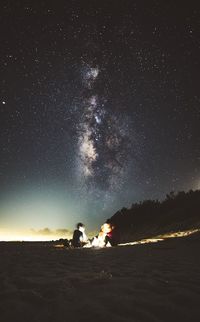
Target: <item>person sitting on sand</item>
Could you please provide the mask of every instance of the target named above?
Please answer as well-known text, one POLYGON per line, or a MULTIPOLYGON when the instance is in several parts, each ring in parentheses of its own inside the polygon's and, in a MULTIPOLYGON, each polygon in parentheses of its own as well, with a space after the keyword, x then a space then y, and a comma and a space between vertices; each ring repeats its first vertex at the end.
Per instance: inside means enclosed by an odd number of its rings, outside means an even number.
POLYGON ((110 225, 111 229, 111 230, 107 232, 105 239, 105 243, 107 244, 108 243, 112 246, 117 246, 119 244, 120 240, 120 236, 119 231, 116 226, 117 225, 113 224, 109 219, 105 222, 110 225))
POLYGON ((87 242, 87 237, 85 233, 85 227, 82 223, 78 223, 77 225, 77 229, 74 230, 72 242, 72 246, 75 247, 83 247, 87 242))
POLYGON ((106 237, 109 232, 111 232, 112 229, 110 224, 108 223, 104 223, 101 227, 99 234, 95 237, 93 238, 92 245, 94 247, 106 247, 104 246, 108 247, 111 246, 110 242, 108 241, 106 237))

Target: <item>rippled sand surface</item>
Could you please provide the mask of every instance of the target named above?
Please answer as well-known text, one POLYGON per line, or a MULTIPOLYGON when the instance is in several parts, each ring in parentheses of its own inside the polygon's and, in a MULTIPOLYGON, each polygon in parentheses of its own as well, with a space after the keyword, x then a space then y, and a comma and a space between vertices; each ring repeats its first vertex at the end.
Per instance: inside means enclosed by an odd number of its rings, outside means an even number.
POLYGON ((0 243, 0 321, 25 322, 67 321, 72 322, 86 321, 90 322, 97 321, 137 321, 159 321, 189 321, 193 322, 200 321, 200 242, 199 233, 191 237, 168 240, 160 243, 101 249, 75 249, 55 248, 52 244, 38 243, 0 243))

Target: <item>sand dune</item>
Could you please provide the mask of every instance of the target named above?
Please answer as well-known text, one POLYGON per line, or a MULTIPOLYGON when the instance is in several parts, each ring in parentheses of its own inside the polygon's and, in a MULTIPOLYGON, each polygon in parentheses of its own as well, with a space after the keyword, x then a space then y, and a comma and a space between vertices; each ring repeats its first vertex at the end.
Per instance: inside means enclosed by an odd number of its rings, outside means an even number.
POLYGON ((199 234, 195 234, 191 237, 172 239, 158 243, 102 249, 75 249, 55 248, 51 243, 0 243, 1 264, 0 269, 0 321, 5 322, 9 321, 44 322, 68 321, 72 322, 85 321, 159 321, 199 321, 200 313, 200 258, 199 254, 200 240, 199 234))

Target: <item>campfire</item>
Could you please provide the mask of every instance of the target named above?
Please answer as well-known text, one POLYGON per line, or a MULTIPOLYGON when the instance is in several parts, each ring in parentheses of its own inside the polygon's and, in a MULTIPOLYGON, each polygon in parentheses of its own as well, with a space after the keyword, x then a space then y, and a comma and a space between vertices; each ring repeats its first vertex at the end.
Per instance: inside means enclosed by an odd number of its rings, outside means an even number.
POLYGON ((112 232, 112 228, 110 224, 108 223, 106 223, 102 225, 99 233, 98 236, 94 237, 91 243, 91 247, 111 247, 111 245, 109 241, 106 242, 106 236, 110 236, 108 235, 112 232))
POLYGON ((113 236, 114 236, 115 227, 109 223, 104 223, 101 227, 99 234, 96 236, 94 238, 84 245, 84 248, 89 248, 93 247, 97 248, 108 247, 114 246, 112 245, 114 240, 113 236))

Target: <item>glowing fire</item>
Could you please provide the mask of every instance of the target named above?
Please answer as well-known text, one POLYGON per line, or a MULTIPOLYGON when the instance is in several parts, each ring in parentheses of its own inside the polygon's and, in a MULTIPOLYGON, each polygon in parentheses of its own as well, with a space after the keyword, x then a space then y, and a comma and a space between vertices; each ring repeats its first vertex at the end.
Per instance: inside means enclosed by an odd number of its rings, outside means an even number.
POLYGON ((97 237, 94 237, 94 238, 91 244, 92 247, 105 247, 103 246, 109 247, 111 246, 110 243, 107 243, 105 246, 105 241, 106 235, 110 232, 111 232, 112 229, 110 224, 106 223, 101 226, 101 229, 97 237))

